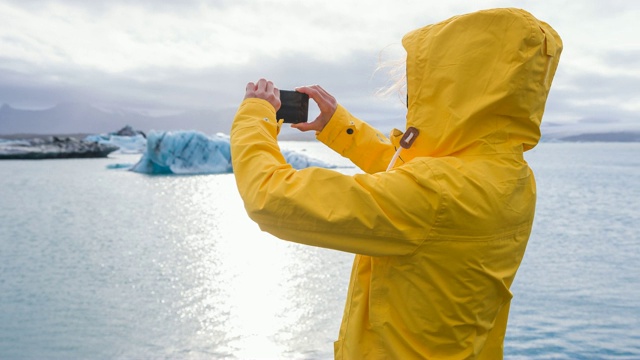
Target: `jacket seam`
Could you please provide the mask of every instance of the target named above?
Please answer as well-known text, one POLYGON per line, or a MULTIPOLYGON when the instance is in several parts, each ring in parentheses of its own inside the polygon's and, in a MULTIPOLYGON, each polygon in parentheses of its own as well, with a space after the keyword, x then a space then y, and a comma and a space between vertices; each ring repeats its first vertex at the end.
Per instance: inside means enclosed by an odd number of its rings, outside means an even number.
MULTIPOLYGON (((339 334, 338 339, 341 343, 341 352, 342 350, 342 346, 344 346, 344 340, 346 337, 349 328, 349 324, 351 319, 351 313, 352 309, 353 297, 354 296, 353 292, 356 286, 355 282, 357 281, 357 276, 355 280, 349 282, 347 305, 346 314, 345 312, 346 320, 344 326, 344 334, 339 334)), ((352 266, 352 272, 356 271, 359 269, 361 257, 365 255, 356 255, 354 262, 352 266)))
POLYGON ((435 183, 438 187, 438 204, 437 208, 435 212, 436 215, 433 222, 430 226, 428 230, 422 239, 412 252, 407 255, 412 256, 416 254, 430 238, 430 234, 437 228, 445 211, 444 212, 445 200, 444 202, 445 191, 442 185, 436 175, 436 172, 426 160, 424 164, 434 178, 435 183))

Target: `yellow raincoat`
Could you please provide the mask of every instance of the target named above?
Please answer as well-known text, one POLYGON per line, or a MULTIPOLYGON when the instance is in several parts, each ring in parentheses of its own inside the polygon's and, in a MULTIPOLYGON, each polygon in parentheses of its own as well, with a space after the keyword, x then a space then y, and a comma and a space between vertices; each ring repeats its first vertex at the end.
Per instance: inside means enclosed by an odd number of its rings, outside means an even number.
POLYGON ((359 166, 366 173, 349 176, 328 169, 312 168, 296 171, 286 163, 275 140, 279 129, 273 106, 261 99, 246 99, 240 106, 231 130, 231 152, 237 185, 249 216, 265 230, 285 240, 356 253, 341 329, 334 347, 336 359, 501 359, 511 294, 509 289, 524 254, 534 218, 536 191, 533 175, 522 154, 536 145, 540 136, 539 128, 552 78, 556 70, 563 43, 553 28, 520 9, 492 9, 459 16, 408 33, 402 40, 407 53, 408 125, 421 131, 412 147, 403 151, 393 170, 385 172, 402 132, 394 130, 390 140, 340 106, 317 138, 359 166))

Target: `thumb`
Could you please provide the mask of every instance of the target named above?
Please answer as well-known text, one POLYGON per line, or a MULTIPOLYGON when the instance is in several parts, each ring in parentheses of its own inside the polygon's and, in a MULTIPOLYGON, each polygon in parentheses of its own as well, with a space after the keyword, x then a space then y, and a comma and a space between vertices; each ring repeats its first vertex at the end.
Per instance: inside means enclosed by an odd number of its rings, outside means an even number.
POLYGON ((315 124, 307 122, 303 122, 301 123, 291 124, 291 127, 299 130, 303 132, 306 132, 312 130, 317 130, 315 124))

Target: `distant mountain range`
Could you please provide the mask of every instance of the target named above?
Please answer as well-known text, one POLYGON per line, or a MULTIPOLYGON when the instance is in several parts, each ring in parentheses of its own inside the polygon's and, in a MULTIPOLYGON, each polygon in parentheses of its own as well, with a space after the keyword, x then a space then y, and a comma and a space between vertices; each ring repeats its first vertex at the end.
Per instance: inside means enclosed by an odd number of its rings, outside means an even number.
POLYGON ((115 131, 126 125, 147 132, 151 130, 198 130, 209 134, 219 132, 228 133, 231 125, 236 108, 231 108, 219 111, 209 110, 193 111, 167 116, 150 116, 139 112, 119 110, 105 110, 85 103, 61 103, 51 108, 42 110, 30 110, 16 109, 6 104, 0 106, 0 135, 5 134, 66 134, 85 133, 94 134, 115 131))
MULTIPOLYGON (((97 134, 114 132, 128 125, 137 130, 148 132, 152 130, 164 131, 195 130, 208 134, 222 133, 229 134, 232 121, 237 107, 215 110, 190 111, 166 116, 153 116, 139 112, 119 109, 115 110, 104 109, 84 103, 62 103, 48 109, 38 110, 17 109, 5 104, 0 107, 0 139, 3 135, 28 134, 97 134)), ((601 142, 640 142, 640 122, 628 123, 601 121, 597 122, 591 121, 570 124, 543 122, 542 133, 542 141, 601 142)), ((301 133, 284 125, 278 138, 282 140, 310 140, 314 138, 313 132, 301 133)))
MULTIPOLYGON (((139 112, 119 109, 115 110, 106 110, 84 103, 62 103, 48 109, 38 110, 31 110, 17 109, 5 104, 0 107, 0 137, 30 137, 30 135, 53 135, 100 134, 114 132, 128 125, 135 129, 146 133, 152 130, 162 131, 195 130, 208 134, 222 133, 229 134, 231 126, 237 107, 218 110, 187 111, 182 113, 165 116, 152 116, 139 112)), ((302 133, 286 126, 281 131, 279 138, 283 140, 309 140, 314 138, 313 132, 302 133)))
POLYGON ((575 123, 561 123, 543 122, 542 129, 542 142, 635 142, 640 142, 640 122, 593 121, 584 121, 575 123))

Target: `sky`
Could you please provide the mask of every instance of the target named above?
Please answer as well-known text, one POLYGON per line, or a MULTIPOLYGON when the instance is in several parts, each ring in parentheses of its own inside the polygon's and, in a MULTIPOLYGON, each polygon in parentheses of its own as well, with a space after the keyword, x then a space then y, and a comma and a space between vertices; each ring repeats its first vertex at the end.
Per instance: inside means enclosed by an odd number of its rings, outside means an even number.
POLYGON ((489 8, 502 7, 521 7, 554 27, 563 39, 564 49, 547 105, 544 121, 559 123, 640 123, 640 2, 621 0, 589 0, 575 1, 555 0, 521 1, 340 0, 309 1, 291 0, 192 0, 174 1, 0 0, 0 102, 22 109, 42 109, 66 102, 88 103, 106 109, 125 109, 160 115, 200 109, 234 109, 241 102, 246 84, 262 77, 272 80, 282 90, 302 85, 319 84, 356 116, 376 124, 389 124, 401 128, 404 124, 404 106, 398 96, 381 96, 378 92, 393 79, 385 70, 375 70, 383 63, 403 61, 404 55, 400 42, 403 35, 413 29, 444 20, 452 16, 489 8))

